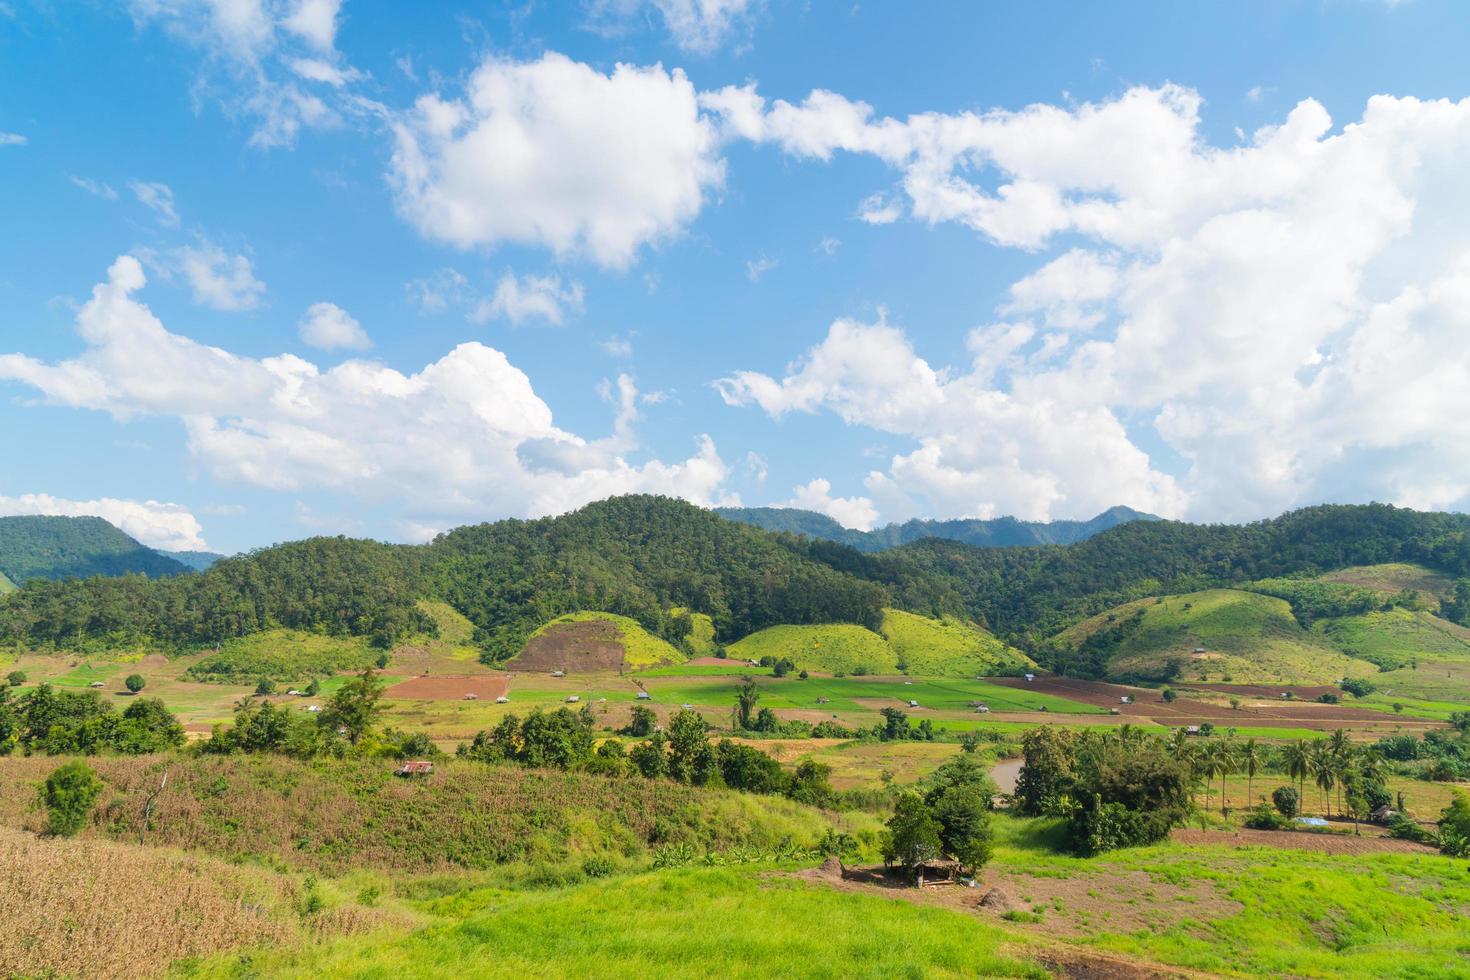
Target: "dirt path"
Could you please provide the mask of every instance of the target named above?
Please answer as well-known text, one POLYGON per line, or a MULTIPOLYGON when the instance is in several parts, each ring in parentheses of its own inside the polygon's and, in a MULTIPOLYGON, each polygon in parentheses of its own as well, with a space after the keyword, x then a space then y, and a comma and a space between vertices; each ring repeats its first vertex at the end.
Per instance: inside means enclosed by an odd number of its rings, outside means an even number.
POLYGON ((1024 765, 1024 759, 1018 758, 999 761, 991 770, 991 774, 1001 794, 1011 794, 1015 792, 1019 775, 1024 765))
POLYGON ((1434 848, 1411 841, 1375 836, 1353 836, 1292 831, 1240 830, 1236 831, 1177 829, 1170 834, 1172 840, 1182 843, 1201 845, 1256 846, 1317 851, 1330 854, 1408 853, 1413 854, 1427 854, 1438 853, 1434 848))

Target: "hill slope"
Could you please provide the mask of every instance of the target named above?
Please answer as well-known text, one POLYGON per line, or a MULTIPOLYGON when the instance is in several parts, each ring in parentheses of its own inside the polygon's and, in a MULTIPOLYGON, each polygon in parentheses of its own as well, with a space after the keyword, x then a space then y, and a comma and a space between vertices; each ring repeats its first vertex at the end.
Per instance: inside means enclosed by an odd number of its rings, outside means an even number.
POLYGON ((18 588, 3 572, 0 572, 0 595, 14 591, 18 588))
POLYGON ((1235 590, 1217 589, 1132 602, 1091 618, 1060 633, 1055 640, 1061 658, 1078 672, 1098 673, 1112 679, 1258 682, 1333 683, 1347 676, 1363 676, 1378 672, 1372 664, 1347 656, 1319 634, 1301 628, 1285 599, 1235 590))
POLYGON ((93 517, 19 516, 0 518, 0 573, 19 586, 32 579, 52 580, 99 575, 113 576, 134 573, 155 577, 179 575, 190 570, 184 564, 139 543, 103 519, 93 517))
POLYGON ((596 611, 581 611, 556 618, 535 630, 522 649, 506 666, 513 670, 560 670, 571 672, 628 667, 647 667, 684 661, 685 655, 665 640, 651 634, 636 621, 628 617, 596 611))
POLYGON ((846 528, 831 518, 816 512, 792 508, 716 508, 716 513, 729 520, 750 524, 769 531, 800 534, 842 543, 863 552, 876 552, 927 538, 954 540, 977 547, 1017 547, 1075 543, 1113 527, 1132 521, 1153 521, 1159 518, 1119 505, 1085 521, 1025 522, 1009 516, 990 520, 968 519, 940 521, 915 519, 866 532, 846 528))

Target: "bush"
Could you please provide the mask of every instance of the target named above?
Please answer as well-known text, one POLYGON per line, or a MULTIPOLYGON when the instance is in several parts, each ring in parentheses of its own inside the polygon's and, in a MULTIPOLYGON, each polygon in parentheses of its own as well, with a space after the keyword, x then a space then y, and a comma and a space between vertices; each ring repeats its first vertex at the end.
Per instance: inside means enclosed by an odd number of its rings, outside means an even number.
POLYGON ((136 694, 143 690, 146 685, 146 679, 140 674, 134 673, 127 676, 124 682, 126 689, 131 693, 136 694))
POLYGON ((1451 803, 1442 811, 1439 823, 1441 851, 1447 855, 1455 857, 1470 856, 1470 797, 1461 791, 1455 791, 1451 803))
POLYGON ((257 684, 254 694, 258 696, 266 696, 274 694, 276 689, 275 682, 269 679, 261 679, 257 684))
POLYGON ((1371 681, 1363 678, 1345 678, 1339 684, 1340 689, 1358 698, 1365 697, 1374 692, 1377 688, 1371 681))
POLYGON ((1178 696, 1177 692, 1171 688, 1165 688, 1162 692, 1162 699, 1166 702, 1172 702, 1176 700, 1178 696))
POLYGON ((1316 700, 1320 703, 1329 704, 1337 704, 1340 702, 1340 698, 1335 694, 1329 692, 1321 694, 1316 700))
POLYGON ((17 687, 25 683, 27 679, 26 673, 19 670, 10 672, 7 676, 7 683, 13 687, 17 687))
POLYGON ((1281 786, 1272 792, 1272 801, 1278 813, 1283 817, 1289 819, 1295 818, 1300 813, 1300 800, 1298 792, 1293 786, 1281 786))
POLYGON ((1280 830, 1286 825, 1287 818, 1265 803, 1260 803, 1248 813, 1243 822, 1244 826, 1249 829, 1264 830, 1280 830))
POLYGON ((103 783, 85 763, 78 760, 60 766, 49 775, 41 791, 42 802, 48 812, 48 833, 58 836, 74 836, 84 825, 103 787, 103 783))

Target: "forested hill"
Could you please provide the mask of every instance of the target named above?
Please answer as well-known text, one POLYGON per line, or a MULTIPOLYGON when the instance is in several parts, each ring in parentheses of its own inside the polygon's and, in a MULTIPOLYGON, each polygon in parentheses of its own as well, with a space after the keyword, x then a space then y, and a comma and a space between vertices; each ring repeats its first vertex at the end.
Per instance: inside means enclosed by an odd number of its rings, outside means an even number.
POLYGON ((1018 547, 1075 543, 1121 524, 1133 521, 1158 521, 1158 517, 1118 505, 1086 521, 1025 522, 1009 516, 988 520, 970 519, 939 521, 918 519, 892 524, 867 532, 849 529, 823 514, 795 508, 716 508, 716 513, 727 519, 756 526, 765 530, 804 535, 845 544, 859 551, 872 553, 929 538, 953 540, 978 547, 1018 547))
POLYGON ((195 647, 277 626, 364 636, 383 646, 434 626, 415 605, 421 598, 446 601, 476 624, 475 638, 491 661, 515 653, 532 630, 559 615, 589 608, 627 615, 664 638, 676 641, 691 625, 682 610, 709 614, 723 643, 777 624, 844 622, 877 627, 885 605, 923 614, 969 617, 1031 653, 1062 628, 1127 599, 1366 564, 1412 560, 1457 577, 1470 576, 1470 517, 1416 512, 1380 505, 1315 507, 1248 525, 1198 525, 1161 521, 1130 521, 1074 545, 983 549, 935 537, 872 554, 820 538, 762 531, 678 500, 640 496, 607 499, 561 517, 456 528, 426 545, 406 546, 339 538, 313 538, 222 560, 203 573, 151 580, 138 575, 59 582, 34 580, 0 600, 0 642, 43 647, 195 647))
POLYGON ((56 579, 102 575, 112 576, 135 573, 155 577, 177 575, 190 570, 184 564, 141 544, 105 520, 95 517, 17 516, 0 518, 0 573, 18 585, 32 579, 56 579))

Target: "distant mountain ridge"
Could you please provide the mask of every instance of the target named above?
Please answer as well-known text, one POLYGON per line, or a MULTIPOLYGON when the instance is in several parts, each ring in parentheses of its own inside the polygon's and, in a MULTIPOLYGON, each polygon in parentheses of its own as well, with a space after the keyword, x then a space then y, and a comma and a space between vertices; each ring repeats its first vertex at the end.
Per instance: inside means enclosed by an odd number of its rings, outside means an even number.
POLYGON ((1115 506, 1088 520, 1065 520, 1050 522, 1027 522, 1011 517, 989 519, 928 520, 916 519, 899 524, 895 523, 867 532, 846 528, 828 516, 809 510, 767 507, 749 508, 727 507, 715 508, 716 513, 727 519, 756 526, 765 530, 792 533, 838 542, 869 554, 928 538, 953 540, 978 547, 1014 547, 1073 544, 1122 524, 1137 521, 1157 521, 1161 518, 1123 506, 1115 506))
POLYGON ((194 570, 195 566, 145 546, 100 517, 17 516, 0 518, 0 576, 19 586, 32 579, 52 580, 99 575, 143 574, 153 578, 181 575, 194 570))

